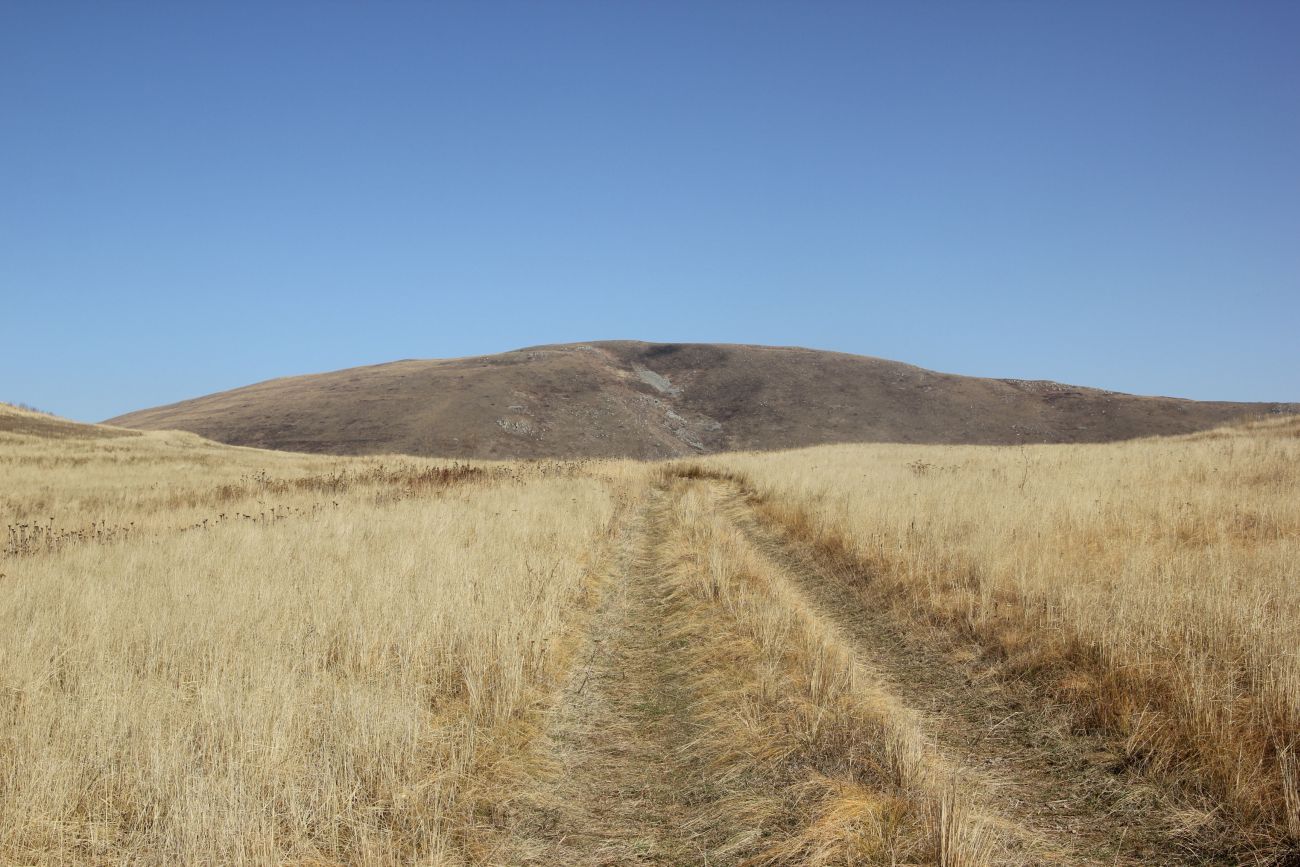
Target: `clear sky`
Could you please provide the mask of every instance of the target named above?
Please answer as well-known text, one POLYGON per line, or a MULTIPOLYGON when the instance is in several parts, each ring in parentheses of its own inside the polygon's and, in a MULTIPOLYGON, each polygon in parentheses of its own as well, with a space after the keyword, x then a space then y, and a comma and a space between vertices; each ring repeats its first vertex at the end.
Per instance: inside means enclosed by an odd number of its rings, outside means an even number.
POLYGON ((140 3, 0 2, 0 396, 87 421, 277 376, 407 358, 482 354, 541 343, 611 338, 804 345, 892 358, 956 373, 1060 380, 1128 391, 1213 399, 1300 400, 1300 2, 912 2, 140 3))

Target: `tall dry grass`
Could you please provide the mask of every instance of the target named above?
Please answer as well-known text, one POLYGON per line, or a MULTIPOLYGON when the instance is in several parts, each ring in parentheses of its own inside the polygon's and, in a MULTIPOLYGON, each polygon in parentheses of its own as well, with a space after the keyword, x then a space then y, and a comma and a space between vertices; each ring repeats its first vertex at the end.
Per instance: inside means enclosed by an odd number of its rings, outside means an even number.
POLYGON ((72 527, 98 520, 145 529, 119 538, 77 539, 0 559, 0 863, 456 863, 479 857, 471 829, 505 794, 494 788, 494 764, 526 740, 537 702, 566 663, 565 623, 583 602, 588 574, 618 504, 612 477, 524 468, 464 483, 409 488, 435 464, 409 465, 402 480, 373 472, 377 462, 271 455, 170 435, 61 441, 9 434, 0 444, 4 521, 12 524, 47 514, 72 527), (194 524, 197 517, 258 504, 283 515, 194 524), (345 471, 356 482, 343 491, 290 483, 345 471))
POLYGON ((723 795, 706 807, 717 817, 713 824, 747 828, 737 845, 750 847, 744 864, 815 865, 909 863, 976 865, 1002 862, 1002 848, 990 824, 956 788, 956 773, 928 744, 917 713, 900 702, 865 661, 856 657, 852 641, 821 615, 783 571, 759 552, 728 518, 713 488, 674 483, 667 525, 664 573, 676 602, 667 625, 685 638, 690 658, 686 676, 708 703, 696 710, 704 724, 690 750, 715 779, 727 780, 723 795))
MULTIPOLYGON (((0 408, 0 565, 0 863, 500 863, 500 823, 587 623, 615 516, 652 474, 638 464, 495 464, 291 455, 219 446, 186 434, 111 435, 0 408)), ((1300 593, 1300 423, 1279 420, 1192 437, 1097 446, 988 447, 845 446, 706 459, 754 488, 765 518, 866 579, 872 596, 936 641, 975 642, 1008 679, 1075 708, 1078 726, 1110 734, 1129 763, 1185 793, 1188 850, 1264 859, 1295 851, 1300 837, 1300 593)), ((972 863, 996 857, 979 816, 946 785, 951 772, 927 751, 920 722, 876 682, 867 663, 721 508, 710 486, 685 486, 663 476, 672 508, 660 517, 656 578, 671 591, 669 637, 685 643, 700 738, 682 748, 714 781, 700 819, 764 831, 720 842, 719 857, 748 853, 773 864, 900 860, 972 863)))
POLYGON ((570 463, 529 465, 485 462, 453 463, 406 457, 347 458, 278 452, 221 445, 181 431, 142 433, 49 419, 0 405, 0 516, 6 526, 53 527, 54 535, 74 534, 91 526, 134 527, 138 535, 179 530, 217 521, 262 518, 277 520, 268 513, 332 505, 333 500, 381 497, 392 500, 415 489, 436 487, 438 473, 476 471, 499 479, 561 475, 577 466, 570 463))
POLYGON ((1080 725, 1119 737, 1128 761, 1201 799, 1201 809, 1185 815, 1189 840, 1201 846, 1267 855, 1294 850, 1300 840, 1295 812, 1300 784, 1294 755, 1300 738, 1300 461, 1300 422, 1284 418, 1183 438, 1109 444, 1011 448, 874 445, 824 447, 780 454, 718 456, 709 464, 742 475, 761 495, 767 516, 863 574, 877 597, 903 615, 980 644, 1004 672, 1074 706, 1080 725))

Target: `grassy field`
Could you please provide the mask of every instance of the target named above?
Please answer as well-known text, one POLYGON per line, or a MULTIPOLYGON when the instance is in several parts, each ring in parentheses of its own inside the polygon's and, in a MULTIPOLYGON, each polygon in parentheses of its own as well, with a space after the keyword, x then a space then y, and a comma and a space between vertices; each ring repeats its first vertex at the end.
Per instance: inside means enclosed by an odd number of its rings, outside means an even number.
POLYGON ((0 407, 0 864, 122 864, 1289 864, 1300 851, 1300 589, 1300 423, 1282 418, 1186 437, 1083 447, 838 446, 667 463, 602 462, 452 463, 410 458, 327 458, 220 446, 184 433, 126 433, 0 407))
POLYGON ((1122 762, 1142 766, 1155 781, 1184 790, 1180 836, 1219 847, 1251 841, 1266 849, 1300 837, 1300 659, 1300 424, 1288 418, 1180 438, 1098 446, 912 449, 900 446, 841 447, 718 460, 752 489, 773 521, 841 567, 870 577, 862 590, 904 618, 981 657, 1000 677, 1029 681, 1040 696, 1070 707, 1077 727, 1122 738, 1122 762))

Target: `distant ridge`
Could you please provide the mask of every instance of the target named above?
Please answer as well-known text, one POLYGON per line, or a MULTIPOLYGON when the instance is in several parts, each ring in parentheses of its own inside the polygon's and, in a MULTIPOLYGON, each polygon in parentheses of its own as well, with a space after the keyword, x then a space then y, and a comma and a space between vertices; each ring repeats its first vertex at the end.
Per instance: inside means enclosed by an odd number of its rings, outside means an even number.
POLYGON ((888 360, 811 349, 723 344, 656 344, 627 340, 532 347, 490 356, 398 362, 274 380, 120 416, 106 423, 138 429, 182 429, 225 443, 297 451, 342 454, 398 453, 467 458, 667 457, 731 450, 766 450, 840 442, 891 442, 997 444, 1104 441, 1197 431, 1252 415, 1300 411, 1297 404, 1209 402, 1138 396, 1036 380, 975 378, 935 372, 888 360))
POLYGON ((121 429, 72 421, 22 404, 0 402, 0 436, 9 435, 50 439, 94 439, 141 436, 138 431, 121 429))

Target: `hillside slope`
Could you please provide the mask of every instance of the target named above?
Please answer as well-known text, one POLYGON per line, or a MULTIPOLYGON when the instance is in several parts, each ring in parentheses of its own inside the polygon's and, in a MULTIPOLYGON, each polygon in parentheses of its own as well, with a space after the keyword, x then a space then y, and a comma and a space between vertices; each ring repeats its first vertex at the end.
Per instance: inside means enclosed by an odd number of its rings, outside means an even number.
POLYGON ((0 438, 7 434, 13 437, 38 437, 46 439, 96 439, 140 436, 138 431, 118 429, 101 425, 80 423, 57 416, 0 401, 0 438))
POLYGON ((141 429, 183 429, 226 443, 297 451, 342 454, 400 453, 468 458, 617 457, 654 458, 732 450, 775 449, 841 442, 894 442, 997 444, 1107 441, 1148 435, 1184 433, 1219 425, 1244 415, 1297 411, 1297 405, 1206 402, 1129 395, 1040 381, 986 379, 939 373, 888 360, 808 349, 716 344, 663 344, 611 341, 534 347, 490 356, 434 360, 410 360, 270 381, 113 418, 110 424, 141 429))

